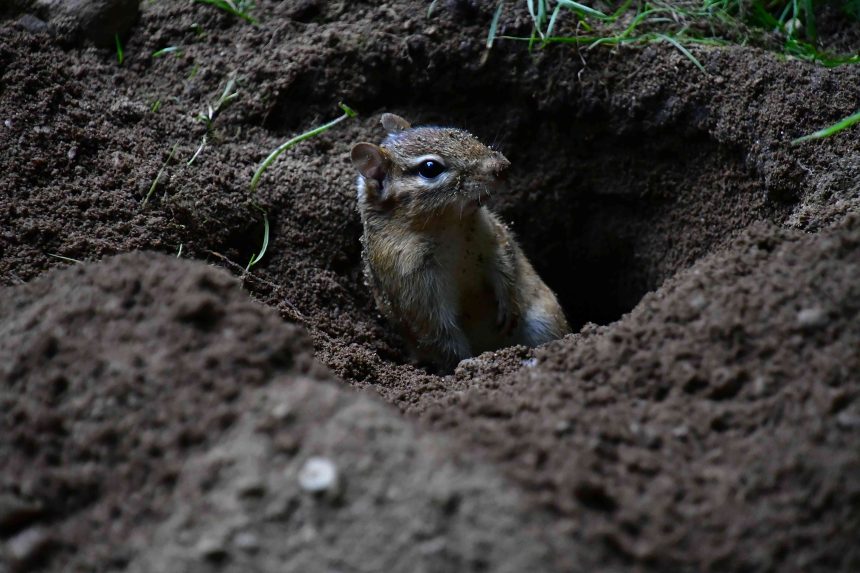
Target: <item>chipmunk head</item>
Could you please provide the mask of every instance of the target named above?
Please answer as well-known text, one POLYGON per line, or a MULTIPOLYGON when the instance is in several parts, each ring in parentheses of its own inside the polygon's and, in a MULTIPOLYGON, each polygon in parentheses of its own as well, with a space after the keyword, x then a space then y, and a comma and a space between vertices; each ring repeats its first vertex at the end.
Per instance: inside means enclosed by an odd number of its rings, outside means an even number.
POLYGON ((408 216, 427 218, 435 213, 449 212, 462 214, 467 211, 476 209, 482 199, 499 186, 510 163, 502 154, 489 148, 468 132, 453 128, 431 127, 413 127, 403 118, 386 112, 380 120, 388 135, 380 146, 369 143, 358 143, 352 148, 351 158, 359 173, 359 203, 361 207, 381 211, 399 209, 408 216))

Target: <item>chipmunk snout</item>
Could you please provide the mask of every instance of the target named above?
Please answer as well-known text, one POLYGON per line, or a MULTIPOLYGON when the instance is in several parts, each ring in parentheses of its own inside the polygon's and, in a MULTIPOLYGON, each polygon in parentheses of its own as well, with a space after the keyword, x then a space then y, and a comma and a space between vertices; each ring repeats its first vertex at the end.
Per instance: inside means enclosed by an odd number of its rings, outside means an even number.
POLYGON ((502 179, 506 177, 507 171, 511 164, 507 158, 499 152, 493 152, 490 156, 482 160, 481 169, 487 176, 498 179, 502 179))

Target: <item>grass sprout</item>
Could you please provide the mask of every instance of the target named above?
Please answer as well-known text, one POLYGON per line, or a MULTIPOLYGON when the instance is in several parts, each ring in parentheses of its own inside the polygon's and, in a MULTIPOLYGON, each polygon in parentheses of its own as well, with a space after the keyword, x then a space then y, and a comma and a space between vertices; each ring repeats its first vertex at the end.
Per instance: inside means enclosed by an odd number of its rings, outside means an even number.
MULTIPOLYGON (((253 194, 264 172, 279 155, 291 147, 303 141, 326 131, 344 120, 356 117, 358 113, 342 102, 337 104, 344 113, 339 117, 325 124, 292 138, 279 146, 268 155, 258 167, 251 180, 250 189, 253 194)), ((255 205, 263 214, 264 231, 262 244, 259 252, 252 256, 246 268, 246 272, 262 260, 267 250, 270 236, 270 224, 266 210, 260 206, 255 205)))
POLYGON ((327 123, 290 139, 279 146, 268 155, 260 164, 254 174, 251 181, 250 188, 252 193, 255 191, 260 179, 265 171, 277 158, 281 153, 300 142, 315 136, 324 132, 341 122, 347 119, 356 117, 357 113, 342 102, 338 104, 340 108, 344 113, 339 117, 327 123))
POLYGON ((118 33, 115 36, 115 41, 117 57, 118 65, 122 65, 124 61, 124 53, 122 45, 118 33))
POLYGON ((141 205, 141 209, 146 206, 151 196, 157 187, 160 180, 163 174, 174 155, 178 146, 178 142, 173 146, 167 158, 157 174, 150 187, 141 205))
POLYGON ((258 23, 248 12, 253 6, 252 2, 248 0, 193 0, 197 3, 212 5, 224 11, 255 25, 258 23))
POLYGON ((231 77, 227 82, 225 87, 221 95, 214 105, 208 103, 206 112, 198 114, 197 119, 205 124, 206 128, 206 133, 204 134, 200 144, 195 152, 187 162, 189 166, 193 163, 202 152, 208 141, 209 137, 212 133, 214 129, 214 122, 218 115, 232 102, 239 97, 238 90, 235 90, 235 77, 231 77))
POLYGON ((266 211, 261 208, 260 209, 263 213, 264 231, 263 240, 260 251, 251 258, 245 270, 247 271, 256 264, 260 262, 266 253, 268 247, 270 234, 270 229, 269 220, 266 211))
POLYGON ((826 138, 860 123, 860 111, 859 111, 847 117, 846 117, 834 124, 810 134, 798 138, 792 141, 792 145, 797 145, 804 142, 812 140, 826 138))
POLYGON ((565 7, 582 16, 593 17, 602 20, 612 21, 616 18, 609 16, 593 8, 572 0, 557 0, 558 4, 557 7, 565 7))
POLYGON ((706 75, 708 73, 704 67, 695 56, 676 39, 670 36, 659 33, 655 36, 671 44, 676 48, 706 75))
POLYGON ((76 263, 83 263, 83 261, 69 257, 68 257, 61 255, 51 253, 47 253, 47 256, 53 257, 67 262, 76 263))
POLYGON ((152 58, 158 58, 174 53, 179 53, 179 46, 169 46, 164 48, 163 48, 153 52, 151 55, 152 58))
POLYGON ((497 31, 498 23, 504 7, 504 0, 500 1, 492 19, 486 43, 486 48, 491 48, 495 39, 497 31))
POLYGON ((543 29, 543 26, 546 20, 548 4, 547 0, 526 0, 527 7, 534 24, 534 30, 532 36, 533 41, 535 37, 534 34, 535 30, 539 36, 544 40, 545 36, 543 29))

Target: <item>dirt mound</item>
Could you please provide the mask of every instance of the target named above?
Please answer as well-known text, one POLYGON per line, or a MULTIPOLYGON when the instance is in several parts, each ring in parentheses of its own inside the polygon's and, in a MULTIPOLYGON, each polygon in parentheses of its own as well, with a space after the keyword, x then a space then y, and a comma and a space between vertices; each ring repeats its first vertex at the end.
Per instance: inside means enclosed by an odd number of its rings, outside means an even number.
POLYGON ((332 571, 587 571, 594 565, 592 550, 548 536, 539 512, 527 512, 519 494, 489 469, 460 459, 436 437, 420 436, 410 423, 377 402, 320 383, 296 382, 259 393, 243 420, 216 447, 189 461, 177 489, 179 497, 195 501, 180 507, 157 529, 153 542, 131 566, 129 571, 332 571), (309 474, 329 472, 334 476, 310 481, 309 474))
MULTIPOLYGON (((134 558, 131 570, 145 571, 222 569, 288 571, 326 570, 346 563, 355 571, 404 570, 554 570, 562 558, 541 533, 549 520, 523 503, 518 492, 490 470, 466 459, 440 438, 421 434, 387 406, 312 377, 325 372, 310 359, 306 337, 265 307, 250 301, 230 275, 205 265, 153 254, 136 253, 48 274, 26 286, 5 289, 0 306, 2 375, 0 453, 5 461, 0 492, 0 530, 7 539, 4 561, 16 570, 46 564, 89 570, 118 569, 134 558), (320 457, 335 466, 336 476, 321 486, 302 473, 320 457)), ((565 569, 583 567, 587 548, 564 551, 565 569)))
MULTIPOLYGON (((855 571, 860 565, 855 533, 860 527, 860 376, 860 217, 853 217, 844 226, 812 236, 760 226, 743 235, 731 248, 704 260, 643 299, 634 311, 610 327, 588 326, 583 332, 536 351, 534 360, 507 376, 461 376, 465 381, 457 394, 406 382, 396 400, 434 425, 471 437, 476 447, 502 466, 551 510, 568 518, 574 537, 604 545, 608 554, 651 565, 656 570, 715 571, 780 570, 855 571)), ((494 363, 492 355, 476 360, 494 363)))
MULTIPOLYGON (((360 407, 411 438, 388 452, 411 482, 425 470, 395 460, 428 441, 457 442, 456 454, 489 463, 520 491, 481 495, 474 508, 520 508, 540 525, 548 509, 554 522, 517 541, 529 558, 554 554, 552 548, 623 570, 852 570, 859 564, 849 536, 858 526, 858 450, 857 213, 860 209, 860 142, 851 131, 795 147, 789 141, 855 112, 860 74, 855 66, 827 69, 749 47, 690 47, 706 74, 669 43, 584 49, 561 46, 530 50, 522 43, 500 40, 488 52, 484 39, 497 2, 439 1, 428 18, 426 2, 404 0, 375 3, 257 1, 254 26, 200 3, 141 3, 139 19, 126 38, 123 66, 112 51, 72 46, 31 19, 0 21, 0 280, 5 286, 0 349, 17 357, 3 372, 33 372, 24 394, 20 382, 3 386, 5 404, 34 404, 39 416, 20 420, 18 461, 2 477, 13 498, 12 526, 0 526, 8 547, 38 547, 49 539, 80 562, 106 569, 111 558, 145 568, 164 558, 156 549, 137 556, 128 515, 157 530, 161 546, 194 569, 194 538, 228 545, 232 566, 312 565, 324 540, 339 551, 346 547, 330 523, 316 523, 317 541, 304 539, 295 562, 278 557, 263 508, 230 498, 237 471, 198 495, 194 481, 217 456, 265 456, 280 433, 303 435, 341 455, 331 436, 343 431, 337 413, 360 407), (409 365, 398 341, 380 319, 362 280, 350 145, 380 139, 380 112, 392 111, 414 121, 465 126, 513 161, 509 191, 492 198, 491 206, 511 225, 538 271, 556 292, 578 333, 540 350, 507 349, 465 361, 451 377, 437 377, 409 365), (178 262, 156 264, 147 289, 135 293, 129 262, 71 269, 85 301, 42 274, 69 257, 86 261, 143 248, 207 261, 235 272, 249 295, 307 329, 316 357, 346 384, 377 393, 404 412, 405 421, 371 403, 336 391, 331 419, 316 428, 304 414, 271 435, 250 428, 267 410, 255 401, 284 392, 326 401, 327 392, 297 381, 288 357, 306 365, 308 355, 295 330, 249 302, 220 274, 178 262), (148 514, 152 497, 176 487, 194 497, 188 507, 228 518, 237 510, 251 529, 223 534, 214 524, 148 514), (286 152, 266 173, 254 195, 247 188, 256 164, 285 139, 336 116, 341 99, 362 115, 286 152), (102 415, 130 430, 96 449, 82 430, 102 415), (161 364, 146 400, 162 417, 136 415, 139 384, 127 375, 161 364), (240 95, 208 128, 195 118, 217 99, 231 77, 240 95), (92 356, 131 353, 114 369, 114 357, 91 376, 111 381, 105 400, 89 381, 92 356), (257 205, 267 210, 271 233, 267 256, 248 273, 244 267, 263 242, 263 217, 257 205), (142 337, 116 346, 103 336, 108 317, 119 331, 142 337), (178 373, 188 381, 219 372, 218 383, 173 387, 178 373), (250 329, 247 340, 206 327, 212 323, 250 329), (200 401, 182 422, 183 391, 200 401), (47 538, 16 536, 43 522, 47 538), (255 538, 258 558, 232 543, 255 538), (104 490, 107 467, 116 468, 117 482, 104 490), (213 278, 215 286, 198 285, 184 275, 213 278), (87 466, 85 460, 108 453, 103 465, 87 466), (191 319, 176 315, 183 300, 191 319), (73 401, 75 383, 87 398, 73 401)), ((295 457, 263 463, 262 474, 279 484, 315 453, 299 444, 295 457)), ((857 33, 824 6, 819 33, 848 50, 857 33)), ((499 34, 528 36, 532 27, 525 7, 509 5, 501 17, 499 34)), ((338 512, 298 495, 296 519, 309 521, 338 512)), ((473 547, 446 541, 469 568, 473 547)), ((31 3, 15 1, 0 16, 17 19, 31 3)), ((355 511, 372 491, 345 489, 355 511)), ((349 512, 342 526, 370 549, 349 512)), ((456 515, 447 521, 455 537, 468 528, 456 515)))
POLYGON ((151 518, 169 507, 164 492, 170 490, 188 453, 213 442, 245 409, 243 395, 281 373, 308 371, 312 363, 307 342, 299 330, 247 298, 230 275, 200 264, 140 252, 114 258, 101 265, 80 265, 50 274, 25 286, 5 289, 0 300, 2 375, 2 488, 11 504, 0 518, 5 534, 16 534, 30 526, 50 524, 46 540, 65 553, 86 545, 89 551, 79 557, 91 566, 123 559, 121 546, 138 520, 151 518))

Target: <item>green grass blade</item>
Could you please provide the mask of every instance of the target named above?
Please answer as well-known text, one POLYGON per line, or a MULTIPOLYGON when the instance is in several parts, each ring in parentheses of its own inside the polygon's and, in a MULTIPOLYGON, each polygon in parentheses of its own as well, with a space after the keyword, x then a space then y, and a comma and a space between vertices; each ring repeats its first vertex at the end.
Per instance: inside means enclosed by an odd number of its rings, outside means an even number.
POLYGON ((571 0, 557 0, 559 6, 563 6, 583 16, 589 16, 603 20, 610 20, 612 17, 605 14, 597 10, 575 1, 571 0))
POLYGON ((527 8, 531 17, 532 17, 533 21, 537 22, 537 15, 535 9, 534 0, 526 0, 527 8))
POLYGON ((796 145, 811 140, 829 137, 854 125, 860 123, 860 110, 834 124, 813 133, 800 137, 792 141, 791 144, 796 145))
POLYGON ((356 117, 357 113, 346 105, 339 102, 339 107, 344 111, 343 115, 327 123, 295 137, 287 141, 279 146, 268 155, 260 164, 254 174, 251 181, 250 188, 253 194, 261 177, 270 164, 274 162, 281 153, 300 142, 315 136, 326 131, 341 122, 347 119, 356 117))
POLYGON ((178 146, 178 143, 173 145, 173 146, 166 160, 160 169, 151 186, 141 205, 141 209, 146 206, 150 198, 157 186, 167 166, 173 157, 178 146))
MULTIPOLYGON (((542 40, 545 35, 542 29, 542 23, 539 16, 540 10, 536 11, 535 5, 535 1, 539 2, 542 8, 544 0, 527 0, 527 6, 529 13, 532 18, 534 28, 532 33, 537 32, 537 34, 542 40)), ((530 46, 531 49, 531 43, 530 46)))
POLYGON ((263 210, 264 222, 264 233, 262 245, 259 254, 253 255, 246 268, 247 272, 251 267, 260 262, 266 253, 269 241, 270 229, 267 213, 263 210))
POLYGON ((815 23, 815 17, 813 9, 813 4, 812 0, 803 0, 803 5, 804 18, 806 29, 806 39, 810 41, 815 41, 817 37, 817 31, 815 23))
POLYGON ((115 40, 117 57, 118 65, 122 65, 124 61, 124 53, 122 45, 118 34, 115 34, 115 40))
POLYGON ((504 0, 500 1, 492 19, 487 39, 486 46, 488 49, 491 48, 495 39, 497 31, 498 23, 504 7, 504 0))
POLYGON ((56 254, 48 253, 47 254, 48 256, 63 260, 67 262, 76 263, 83 263, 83 261, 76 259, 56 254))
POLYGON ((204 134, 200 144, 195 152, 191 158, 187 161, 186 165, 190 167, 193 163, 202 152, 207 143, 207 135, 209 134, 204 134))
POLYGON ((668 42, 675 47, 697 67, 705 74, 708 75, 707 71, 695 56, 680 43, 676 39, 666 35, 657 33, 655 36, 668 42))
POLYGON ((178 46, 170 46, 163 48, 152 53, 151 56, 153 58, 159 58, 172 53, 178 52, 179 48, 178 46))
POLYGON ((255 25, 258 23, 255 19, 245 12, 238 9, 232 2, 228 2, 224 0, 193 0, 197 3, 212 5, 237 17, 241 18, 251 24, 255 25))
POLYGON ((338 107, 350 118, 354 118, 358 116, 358 113, 354 110, 345 104, 341 102, 339 102, 338 107))
POLYGON ((633 0, 625 0, 614 13, 610 16, 610 20, 613 21, 617 20, 620 16, 626 12, 632 4, 633 0))
POLYGON ((631 35, 635 28, 647 20, 649 16, 656 13, 671 12, 671 10, 659 8, 650 8, 645 10, 644 10, 636 15, 631 22, 620 35, 622 37, 627 37, 631 35))
POLYGON ((549 39, 552 35, 558 15, 560 12, 561 5, 556 5, 552 13, 547 27, 545 40, 549 39))

